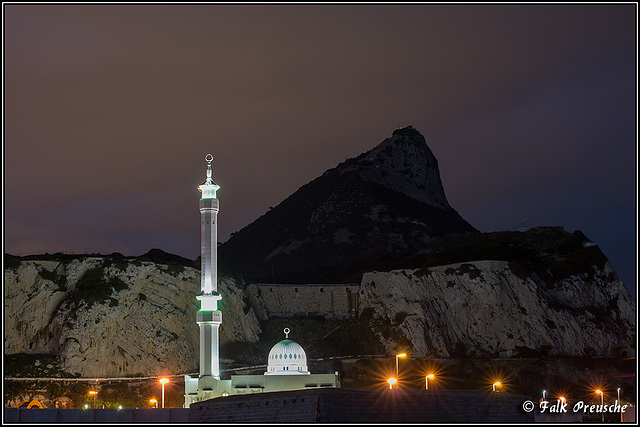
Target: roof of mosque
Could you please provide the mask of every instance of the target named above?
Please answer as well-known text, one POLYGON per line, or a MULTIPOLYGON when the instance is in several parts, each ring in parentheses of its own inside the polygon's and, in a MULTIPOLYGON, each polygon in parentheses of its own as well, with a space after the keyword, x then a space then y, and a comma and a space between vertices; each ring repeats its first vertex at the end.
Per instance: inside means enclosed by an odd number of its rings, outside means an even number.
POLYGON ((285 333, 287 337, 274 345, 269 353, 267 374, 281 373, 282 374, 308 373, 307 366, 307 360, 305 351, 299 344, 292 340, 288 339, 289 328, 285 328, 285 333))

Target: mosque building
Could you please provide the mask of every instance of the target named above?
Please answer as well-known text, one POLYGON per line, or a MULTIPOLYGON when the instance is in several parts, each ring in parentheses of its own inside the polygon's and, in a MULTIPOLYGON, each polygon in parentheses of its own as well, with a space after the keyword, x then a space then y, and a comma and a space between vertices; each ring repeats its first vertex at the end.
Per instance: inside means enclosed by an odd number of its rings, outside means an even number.
POLYGON ((201 218, 201 291, 196 297, 200 302, 200 309, 195 318, 200 330, 200 369, 198 378, 185 374, 185 408, 192 403, 226 395, 307 389, 318 387, 339 387, 338 371, 333 374, 311 374, 308 370, 306 353, 299 344, 289 339, 290 328, 284 328, 285 339, 275 344, 269 353, 267 371, 262 375, 232 375, 228 381, 220 379, 219 356, 219 327, 222 322, 222 315, 217 306, 222 297, 217 290, 217 214, 219 210, 219 202, 215 193, 221 188, 212 179, 211 163, 214 157, 209 153, 205 158, 207 164, 206 181, 198 187, 201 192, 200 206, 201 218))

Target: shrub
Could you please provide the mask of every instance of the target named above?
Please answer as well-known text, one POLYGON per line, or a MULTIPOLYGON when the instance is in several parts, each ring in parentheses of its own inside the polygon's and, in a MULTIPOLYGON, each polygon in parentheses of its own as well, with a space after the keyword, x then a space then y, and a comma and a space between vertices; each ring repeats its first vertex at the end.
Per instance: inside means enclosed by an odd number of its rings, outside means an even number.
POLYGON ((21 258, 19 257, 8 254, 5 253, 4 260, 4 268, 7 269, 17 269, 21 264, 21 258))
POLYGON ((91 270, 87 270, 77 283, 75 292, 71 296, 70 301, 78 306, 84 303, 89 307, 96 303, 102 303, 107 301, 111 296, 114 290, 117 292, 125 289, 129 286, 120 279, 116 277, 111 278, 105 277, 104 267, 99 267, 91 270))

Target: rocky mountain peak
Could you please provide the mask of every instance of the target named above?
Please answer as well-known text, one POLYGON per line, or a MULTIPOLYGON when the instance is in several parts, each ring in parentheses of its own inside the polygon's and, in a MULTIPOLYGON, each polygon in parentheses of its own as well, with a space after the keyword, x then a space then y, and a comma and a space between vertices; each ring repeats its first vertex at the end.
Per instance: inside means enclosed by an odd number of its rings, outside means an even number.
POLYGON ((386 139, 376 147, 358 157, 357 166, 360 170, 360 177, 363 181, 378 183, 390 189, 401 193, 432 206, 450 211, 454 211, 447 201, 441 179, 437 160, 427 145, 424 136, 410 125, 409 127, 396 129, 391 137, 386 139))
POLYGON ((307 281, 359 281, 361 273, 374 266, 376 260, 424 250, 427 244, 434 239, 454 233, 477 232, 447 202, 439 172, 437 160, 418 131, 409 127, 396 130, 392 136, 365 153, 341 163, 302 187, 274 208, 235 234, 219 248, 219 258, 222 266, 231 271, 238 272, 253 280, 307 281))

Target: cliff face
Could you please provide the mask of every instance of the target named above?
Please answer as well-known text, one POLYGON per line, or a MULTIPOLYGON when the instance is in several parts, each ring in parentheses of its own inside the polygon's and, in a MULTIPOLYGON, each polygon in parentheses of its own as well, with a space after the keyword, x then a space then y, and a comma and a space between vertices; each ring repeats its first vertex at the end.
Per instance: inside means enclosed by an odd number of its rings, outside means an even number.
MULTIPOLYGON (((200 286, 200 272, 192 268, 137 261, 113 261, 107 258, 90 257, 75 259, 67 263, 52 261, 22 261, 16 269, 5 269, 5 354, 28 353, 46 353, 59 355, 62 366, 66 371, 86 377, 122 376, 140 374, 160 374, 168 372, 198 372, 199 332, 195 319, 197 308, 196 294, 200 286)), ((220 341, 256 341, 259 330, 257 319, 251 310, 246 310, 242 293, 232 279, 222 278, 218 288, 224 296, 221 305, 224 324, 221 328, 220 341)))
POLYGON ((619 347, 632 346, 635 339, 635 309, 623 282, 610 280, 611 267, 608 263, 591 277, 584 275, 569 276, 548 286, 534 277, 521 277, 510 268, 514 265, 504 261, 475 261, 421 269, 366 273, 363 277, 360 292, 360 312, 372 317, 372 324, 389 324, 397 339, 384 339, 379 330, 378 334, 389 352, 402 345, 408 345, 414 354, 444 357, 470 355, 493 355, 503 350, 514 356, 527 351, 534 354, 547 344, 551 354, 564 355, 605 355, 620 354, 619 347))
POLYGON ((412 128, 395 130, 393 135, 369 151, 340 164, 299 189, 285 200, 252 223, 236 233, 219 248, 220 265, 227 270, 241 273, 246 279, 284 283, 346 283, 360 280, 362 273, 369 270, 378 260, 424 250, 433 239, 455 233, 473 233, 477 231, 461 217, 447 202, 440 176, 437 160, 418 131, 412 128))
MULTIPOLYGON (((281 323, 286 322, 298 336, 305 334, 304 345, 315 349, 310 357, 323 348, 329 331, 318 333, 319 325, 331 325, 332 348, 344 350, 330 356, 353 355, 353 337, 378 337, 367 351, 392 353, 401 348, 417 356, 492 356, 502 349, 515 356, 533 354, 549 343, 551 355, 620 355, 620 348, 635 345, 635 310, 629 294, 607 262, 573 274, 558 274, 561 270, 554 267, 555 279, 541 278, 543 268, 537 273, 515 262, 478 260, 450 264, 363 274, 360 284, 342 285, 242 285, 232 278, 221 277, 219 285, 223 318, 220 334, 222 363, 263 363, 270 347, 277 339, 261 335, 267 330, 281 334, 281 323)), ((198 372, 199 332, 195 322, 200 274, 195 268, 134 260, 114 260, 107 257, 81 257, 68 261, 26 260, 5 269, 5 355, 24 353, 57 355, 65 371, 85 377, 100 377, 198 372)))

